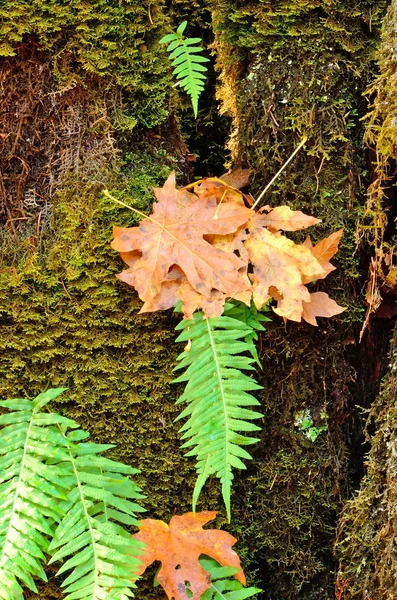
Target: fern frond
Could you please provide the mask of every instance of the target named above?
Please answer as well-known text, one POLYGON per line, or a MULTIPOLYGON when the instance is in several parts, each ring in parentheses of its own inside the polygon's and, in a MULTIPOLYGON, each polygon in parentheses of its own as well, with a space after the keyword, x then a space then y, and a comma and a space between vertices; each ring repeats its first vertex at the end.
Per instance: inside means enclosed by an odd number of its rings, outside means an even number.
POLYGON ((257 595, 262 590, 252 587, 246 588, 238 581, 232 577, 239 571, 234 567, 221 567, 215 560, 208 558, 200 558, 199 561, 201 566, 210 574, 211 588, 207 589, 201 597, 201 600, 242 600, 257 595))
POLYGON ((167 51, 170 52, 169 57, 174 67, 173 73, 179 81, 179 85, 190 95, 193 107, 195 117, 197 118, 199 97, 204 88, 204 82, 206 78, 207 67, 202 64, 210 60, 200 55, 203 50, 203 47, 197 45, 202 41, 201 38, 183 38, 183 32, 188 24, 185 20, 178 28, 176 33, 169 34, 163 37, 159 43, 168 43, 167 51))
POLYGON ((13 600, 23 597, 20 582, 37 593, 33 577, 38 577, 46 581, 46 576, 42 567, 48 547, 47 537, 52 535, 53 523, 58 523, 64 514, 56 502, 67 500, 67 485, 64 478, 66 472, 56 464, 49 466, 48 461, 58 462, 68 457, 64 437, 57 426, 57 423, 65 429, 78 427, 75 422, 64 417, 41 412, 42 407, 62 393, 63 389, 54 389, 39 395, 35 400, 15 399, 0 402, 0 406, 14 411, 0 415, 0 600, 13 600))
POLYGON ((189 347, 178 357, 179 363, 176 369, 187 368, 184 374, 174 381, 179 382, 188 382, 184 392, 176 403, 187 402, 188 405, 178 418, 190 417, 180 430, 183 434, 182 439, 188 439, 182 447, 195 446, 185 456, 197 456, 196 467, 198 474, 193 496, 193 510, 195 510, 197 501, 202 488, 210 475, 215 475, 221 480, 223 497, 227 512, 230 521, 230 493, 233 477, 232 468, 246 468, 241 458, 250 459, 250 454, 240 446, 254 444, 259 439, 245 436, 239 432, 250 432, 260 430, 250 421, 260 418, 262 414, 244 407, 259 405, 258 401, 247 392, 261 388, 251 377, 241 371, 246 370, 254 370, 252 357, 239 355, 245 352, 250 352, 250 345, 243 339, 252 333, 252 329, 240 321, 227 316, 204 319, 202 312, 193 315, 193 320, 181 322, 176 329, 183 330, 176 341, 190 341, 189 347))
POLYGON ((51 563, 63 559, 67 559, 59 570, 58 576, 66 571, 72 571, 62 584, 67 594, 64 600, 125 600, 133 595, 133 575, 139 562, 138 556, 142 550, 142 544, 134 539, 119 523, 126 525, 137 525, 136 513, 144 510, 135 501, 143 497, 140 493, 140 488, 124 475, 137 474, 137 470, 99 455, 100 452, 114 446, 89 443, 74 442, 85 437, 85 432, 70 432, 65 438, 69 444, 69 452, 68 461, 61 466, 68 471, 68 483, 71 490, 67 500, 60 504, 65 516, 58 526, 48 550, 52 554, 51 563))

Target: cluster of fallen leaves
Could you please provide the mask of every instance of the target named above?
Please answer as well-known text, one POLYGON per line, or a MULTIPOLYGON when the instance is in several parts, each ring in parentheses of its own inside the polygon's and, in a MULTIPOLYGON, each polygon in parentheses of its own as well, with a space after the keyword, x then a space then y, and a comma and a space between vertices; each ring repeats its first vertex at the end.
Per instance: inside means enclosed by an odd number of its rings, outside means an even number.
POLYGON ((129 268, 118 275, 120 279, 135 288, 144 304, 140 312, 163 310, 173 307, 180 299, 185 318, 190 318, 195 310, 201 309, 207 317, 221 316, 226 298, 234 298, 250 306, 252 299, 259 310, 272 298, 277 304, 274 310, 279 316, 298 322, 302 319, 317 326, 316 317, 330 317, 345 310, 323 292, 310 292, 305 285, 325 277, 335 268, 329 261, 337 250, 342 230, 334 233, 313 246, 309 238, 302 244, 296 244, 283 233, 301 230, 320 222, 320 220, 285 206, 272 208, 266 206, 256 211, 251 208, 252 200, 227 182, 217 178, 208 178, 181 189, 176 188, 174 174, 171 174, 162 188, 153 189, 156 197, 152 215, 143 218, 138 227, 126 228, 115 227, 112 247, 119 252, 129 268))
POLYGON ((141 563, 135 575, 140 576, 150 564, 157 560, 161 562, 161 567, 157 575, 157 580, 165 591, 169 599, 182 600, 199 600, 204 592, 211 587, 210 574, 199 564, 199 556, 204 555, 209 556, 223 566, 237 567, 235 578, 245 586, 246 581, 239 558, 232 548, 237 540, 231 535, 224 531, 213 529, 204 530, 203 526, 216 517, 217 511, 205 511, 194 514, 190 512, 180 516, 174 516, 171 520, 169 525, 160 520, 148 519, 141 521, 138 534, 133 535, 136 539, 146 544, 143 554, 139 558, 141 563))

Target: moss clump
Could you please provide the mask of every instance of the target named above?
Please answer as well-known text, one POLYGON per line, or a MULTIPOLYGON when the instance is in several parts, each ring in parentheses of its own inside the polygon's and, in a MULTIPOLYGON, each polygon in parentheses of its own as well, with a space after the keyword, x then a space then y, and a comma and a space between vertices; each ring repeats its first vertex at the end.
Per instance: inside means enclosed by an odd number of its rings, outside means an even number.
MULTIPOLYGON (((397 597, 397 586, 396 582, 397 560, 395 545, 396 533, 395 509, 397 498, 397 458, 396 444, 397 418, 396 401, 397 331, 394 327, 389 358, 388 371, 379 396, 372 406, 367 420, 367 440, 371 446, 366 462, 367 471, 356 496, 346 504, 339 526, 339 534, 336 550, 340 560, 339 587, 344 590, 343 598, 361 600, 391 600, 397 597)), ((391 188, 395 180, 393 173, 396 157, 395 139, 397 115, 395 102, 397 62, 395 52, 397 3, 393 0, 385 19, 382 34, 382 43, 378 53, 379 74, 369 91, 375 95, 367 121, 366 141, 375 149, 376 155, 373 183, 370 187, 365 221, 362 227, 374 248, 371 277, 372 295, 368 315, 379 307, 385 293, 391 292, 394 298, 396 281, 393 260, 396 245, 393 206, 393 192, 391 188)))
POLYGON ((314 330, 308 325, 288 324, 287 329, 273 321, 260 339, 260 357, 264 368, 258 379, 264 388, 260 394, 264 415, 262 441, 253 450, 253 461, 248 464, 246 474, 240 475, 237 482, 237 495, 241 503, 238 520, 233 533, 239 538, 244 562, 248 571, 270 600, 305 598, 318 598, 330 600, 334 597, 333 592, 337 564, 333 556, 332 549, 335 519, 342 505, 341 501, 346 492, 346 447, 342 440, 342 423, 352 402, 351 390, 349 384, 350 371, 346 369, 345 357, 339 344, 341 331, 337 323, 314 330), (328 426, 313 443, 299 426, 299 413, 309 411, 315 426, 328 426), (329 347, 324 348, 325 339, 329 347))
POLYGON ((395 99, 397 91, 396 79, 397 67, 397 59, 395 51, 397 18, 397 3, 393 0, 384 21, 382 31, 382 42, 377 54, 379 73, 374 82, 369 87, 366 94, 373 99, 366 121, 365 141, 373 151, 374 171, 372 182, 369 188, 365 214, 360 225, 360 233, 374 248, 372 264, 371 281, 372 291, 368 313, 375 312, 381 305, 383 296, 394 291, 396 276, 393 266, 396 243, 395 229, 394 188, 396 181, 395 173, 397 121, 397 113, 395 99))
MULTIPOLYGON (((62 413, 73 417, 90 432, 95 440, 117 444, 113 457, 141 469, 140 483, 147 494, 146 507, 151 515, 168 520, 174 509, 181 512, 189 509, 194 480, 194 467, 184 459, 180 450, 173 421, 178 411, 174 404, 176 392, 170 385, 177 350, 174 345, 173 321, 171 314, 135 315, 141 304, 134 293, 115 278, 122 266, 119 257, 110 250, 111 224, 129 224, 129 213, 103 199, 99 186, 83 182, 77 177, 71 177, 57 192, 53 216, 51 237, 48 241, 46 255, 31 251, 16 265, 2 264, 0 279, 0 394, 2 398, 26 395, 31 397, 47 387, 64 386, 69 389, 57 407, 62 413)), ((142 175, 145 183, 150 176, 152 184, 160 183, 155 174, 161 172, 161 164, 151 166, 151 176, 147 171, 142 175)), ((38 596, 44 600, 51 596, 45 585, 38 596)), ((142 598, 148 597, 144 582, 139 591, 142 598)), ((139 175, 135 174, 135 185, 139 186, 139 175)))
POLYGON ((126 115, 130 117, 129 127, 133 116, 135 122, 152 128, 163 122, 168 114, 168 100, 171 84, 170 73, 165 52, 159 51, 158 42, 169 22, 164 10, 165 6, 162 0, 155 3, 135 1, 110 2, 101 0, 54 2, 50 0, 33 0, 33 2, 6 0, 0 8, 0 56, 12 56, 18 52, 18 45, 29 36, 34 36, 39 46, 52 56, 54 71, 64 87, 70 87, 85 81, 87 75, 94 74, 104 78, 109 86, 118 85, 129 94, 126 100, 126 115))

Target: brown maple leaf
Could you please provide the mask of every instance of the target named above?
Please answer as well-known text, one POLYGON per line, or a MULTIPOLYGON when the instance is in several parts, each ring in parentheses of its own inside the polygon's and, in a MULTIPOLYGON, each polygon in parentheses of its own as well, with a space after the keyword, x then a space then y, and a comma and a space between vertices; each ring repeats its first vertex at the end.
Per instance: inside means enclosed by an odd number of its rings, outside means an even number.
POLYGON ((275 231, 281 230, 286 231, 297 231, 303 229, 321 222, 321 220, 311 216, 307 215, 300 211, 293 211, 287 206, 279 206, 272 209, 267 206, 259 211, 260 217, 258 217, 257 222, 275 231), (264 214, 264 210, 270 211, 264 214))
POLYGON ((154 190, 157 200, 154 204, 152 215, 142 220, 139 227, 127 228, 114 228, 113 248, 121 252, 130 268, 119 277, 134 287, 143 301, 153 306, 153 301, 160 293, 162 284, 167 280, 168 274, 176 264, 179 267, 194 290, 207 297, 214 289, 230 296, 247 288, 248 281, 244 271, 244 261, 232 252, 226 252, 214 246, 204 239, 204 235, 227 235, 234 232, 247 221, 252 212, 248 208, 235 202, 225 202, 218 204, 217 196, 213 194, 198 196, 189 192, 185 189, 177 190, 175 186, 175 177, 172 173, 163 187, 154 190))
POLYGON ((239 557, 232 549, 237 540, 225 531, 212 529, 206 530, 202 526, 214 519, 217 513, 213 511, 207 511, 194 514, 190 512, 183 515, 172 517, 169 525, 160 520, 146 519, 141 522, 138 533, 134 535, 135 539, 144 542, 146 546, 144 552, 138 559, 142 562, 135 575, 141 575, 151 563, 156 560, 161 561, 161 567, 157 577, 169 599, 182 600, 199 600, 204 592, 211 587, 210 577, 208 573, 199 563, 199 557, 203 554, 214 559, 223 566, 232 566, 239 569, 235 577, 245 586, 245 577, 241 567, 239 557), (187 588, 192 593, 187 596, 187 588))
MULTIPOLYGON (((189 283, 183 272, 178 266, 174 266, 168 273, 166 278, 162 283, 160 291, 156 297, 145 302, 139 312, 140 313, 150 312, 160 310, 165 310, 174 306, 180 299, 182 303, 181 307, 185 319, 191 319, 195 310, 202 310, 208 318, 223 315, 223 310, 227 295, 217 290, 213 290, 206 296, 198 293, 189 283)), ((248 292, 250 298, 252 292, 248 292)))
POLYGON ((217 197, 218 203, 227 202, 234 202, 241 205, 247 206, 252 206, 252 198, 239 190, 237 186, 233 186, 231 183, 227 182, 222 178, 222 179, 215 177, 211 177, 209 178, 205 178, 188 185, 184 189, 189 189, 194 188, 194 193, 199 197, 204 197, 209 195, 213 195, 217 197))
POLYGON ((303 277, 317 278, 325 272, 316 258, 312 254, 309 248, 297 244, 279 233, 272 232, 262 225, 262 215, 255 215, 251 220, 250 233, 245 243, 254 271, 251 277, 253 284, 253 300, 259 310, 273 295, 271 289, 275 288, 278 304, 274 311, 281 316, 294 321, 301 321, 303 306, 303 301, 310 302, 309 292, 302 282, 303 277))
POLYGON ((316 317, 331 317, 337 314, 340 314, 347 309, 340 306, 325 293, 321 292, 315 292, 310 294, 310 302, 303 301, 303 307, 302 318, 312 325, 317 326, 316 317))
POLYGON ((314 246, 308 237, 304 244, 296 244, 281 234, 280 230, 295 231, 319 223, 318 219, 284 206, 273 208, 266 206, 257 212, 247 208, 248 198, 234 187, 218 178, 207 178, 178 190, 175 186, 175 177, 171 174, 163 188, 154 189, 157 200, 153 207, 153 214, 143 219, 137 228, 114 228, 115 238, 111 246, 121 252, 121 257, 130 267, 117 276, 136 289, 144 303, 140 312, 169 309, 181 300, 184 317, 189 320, 196 310, 202 310, 207 317, 221 316, 226 298, 236 298, 250 306, 251 297, 259 310, 271 297, 277 301, 276 313, 285 318, 300 322, 304 311, 312 325, 316 324, 315 317, 328 315, 319 313, 314 316, 314 310, 335 314, 343 310, 329 299, 320 309, 318 300, 304 310, 304 303, 309 305, 311 296, 304 285, 318 279, 322 279, 335 268, 328 260, 336 253, 343 230, 334 233, 314 246), (250 261, 253 267, 248 277, 248 269, 250 261))
POLYGON ((303 277, 303 283, 308 283, 316 279, 324 279, 330 272, 334 271, 336 267, 329 262, 331 258, 335 255, 338 249, 339 242, 343 233, 343 228, 333 233, 319 242, 314 247, 309 237, 305 240, 304 245, 309 248, 312 254, 318 261, 324 270, 324 274, 313 279, 309 277, 303 277))
POLYGON ((228 185, 233 187, 237 189, 240 189, 249 185, 250 181, 249 182, 250 174, 250 169, 245 169, 238 167, 231 172, 223 174, 220 178, 223 181, 228 185))

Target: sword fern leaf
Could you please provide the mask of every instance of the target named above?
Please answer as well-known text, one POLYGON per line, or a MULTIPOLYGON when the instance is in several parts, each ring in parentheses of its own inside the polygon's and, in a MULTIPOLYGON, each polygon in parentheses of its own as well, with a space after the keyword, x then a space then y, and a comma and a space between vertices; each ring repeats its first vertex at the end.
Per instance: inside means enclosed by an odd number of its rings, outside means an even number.
POLYGON ((253 378, 242 372, 255 370, 252 364, 255 360, 248 355, 251 350, 247 337, 252 336, 252 328, 240 320, 224 315, 220 317, 204 318, 203 313, 197 312, 190 321, 183 320, 175 329, 183 331, 176 340, 190 342, 183 353, 178 357, 179 363, 177 369, 187 368, 184 374, 177 378, 175 382, 187 382, 184 393, 176 403, 186 402, 187 406, 177 419, 188 417, 188 421, 180 429, 184 443, 183 448, 193 447, 185 456, 196 456, 197 460, 196 467, 198 475, 193 495, 193 510, 195 510, 199 495, 208 477, 214 475, 220 479, 222 486, 222 493, 228 517, 230 521, 230 495, 233 478, 233 468, 245 469, 242 459, 251 459, 250 454, 242 447, 257 442, 258 438, 242 435, 242 433, 261 430, 251 421, 260 418, 261 414, 247 407, 256 406, 260 404, 249 392, 260 388, 253 378))
POLYGON ((48 538, 52 536, 54 523, 61 521, 63 513, 58 505, 58 501, 67 499, 67 485, 64 480, 62 470, 57 464, 49 465, 48 461, 58 461, 67 458, 64 439, 56 424, 66 427, 78 427, 75 422, 59 415, 51 415, 40 411, 49 401, 57 397, 64 390, 58 389, 41 394, 32 401, 21 399, 8 400, 0 402, 0 407, 13 410, 0 416, 0 600, 13 600, 17 598, 23 598, 21 584, 37 593, 34 576, 46 580, 46 576, 42 566, 49 545, 48 538), (49 422, 54 423, 54 427, 48 427, 49 422))
POLYGON ((170 54, 169 57, 174 67, 173 73, 176 77, 180 86, 188 93, 191 98, 195 117, 197 118, 199 97, 204 88, 204 82, 206 78, 207 67, 202 64, 209 61, 209 59, 200 55, 203 49, 202 47, 197 45, 202 41, 201 38, 184 38, 183 33, 187 25, 187 21, 184 21, 178 28, 176 33, 172 33, 165 36, 160 40, 159 44, 168 43, 167 49, 170 54))
POLYGON ((210 574, 211 586, 201 597, 201 600, 242 600, 257 595, 262 590, 252 587, 244 588, 242 584, 232 577, 239 571, 234 567, 222 567, 214 559, 201 557, 199 561, 201 566, 210 574))

